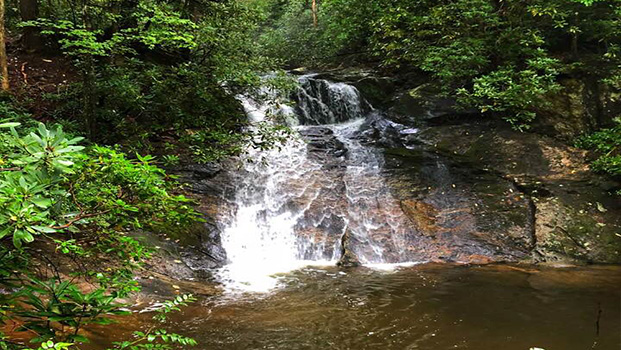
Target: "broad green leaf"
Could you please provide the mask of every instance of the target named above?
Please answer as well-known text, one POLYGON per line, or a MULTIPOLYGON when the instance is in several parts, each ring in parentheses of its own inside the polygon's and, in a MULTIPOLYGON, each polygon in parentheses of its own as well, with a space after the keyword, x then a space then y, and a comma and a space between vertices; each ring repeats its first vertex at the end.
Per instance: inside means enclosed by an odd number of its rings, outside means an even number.
POLYGON ((57 160, 57 162, 65 166, 70 166, 74 165, 74 162, 67 160, 57 160))
POLYGON ((0 239, 1 239, 5 237, 10 234, 13 230, 13 228, 9 227, 8 227, 3 230, 0 230, 0 239))
POLYGON ((0 128, 13 128, 18 126, 22 124, 18 122, 8 122, 6 123, 2 123, 0 124, 0 128))
POLYGON ((39 197, 35 197, 30 200, 30 201, 38 207, 44 209, 45 209, 51 206, 52 202, 52 200, 48 198, 39 197))
POLYGON ((45 233, 53 233, 57 232, 57 230, 53 228, 44 226, 31 226, 34 230, 45 233))

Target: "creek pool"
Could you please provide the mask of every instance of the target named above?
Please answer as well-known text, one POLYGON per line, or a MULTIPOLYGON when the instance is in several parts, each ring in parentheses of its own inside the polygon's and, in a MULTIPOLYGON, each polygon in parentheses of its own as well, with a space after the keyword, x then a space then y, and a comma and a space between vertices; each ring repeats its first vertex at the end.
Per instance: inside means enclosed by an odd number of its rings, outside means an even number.
MULTIPOLYGON (((527 350, 534 348, 549 350, 585 350, 590 349, 613 350, 621 348, 621 268, 609 266, 554 268, 503 265, 467 266, 424 264, 390 271, 364 268, 346 269, 309 267, 279 276, 279 287, 265 293, 224 293, 217 296, 205 297, 167 320, 170 330, 194 337, 199 343, 198 349, 248 350, 253 349, 414 349, 433 350, 456 349, 479 349, 527 350)), ((148 328, 150 314, 136 314, 120 325, 115 336, 126 336, 130 330, 148 328)), ((111 334, 99 334, 95 331, 94 349, 104 348, 111 339, 111 334)))

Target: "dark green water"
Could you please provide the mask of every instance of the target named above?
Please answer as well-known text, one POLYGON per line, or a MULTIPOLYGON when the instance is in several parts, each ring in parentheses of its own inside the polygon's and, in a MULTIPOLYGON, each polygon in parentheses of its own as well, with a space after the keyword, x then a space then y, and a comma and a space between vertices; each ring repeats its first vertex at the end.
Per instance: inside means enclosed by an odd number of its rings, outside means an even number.
MULTIPOLYGON (((534 347, 549 350, 580 350, 599 349, 613 350, 621 348, 621 268, 615 267, 541 269, 500 266, 468 267, 433 265, 421 265, 390 272, 382 272, 365 269, 345 270, 308 268, 282 277, 285 286, 268 294, 211 297, 200 301, 169 320, 169 325, 174 331, 195 337, 200 343, 199 349, 419 349, 432 350, 455 349, 478 349, 527 350, 534 347)), ((133 325, 120 325, 119 333, 135 326, 147 314, 141 314, 133 325)))

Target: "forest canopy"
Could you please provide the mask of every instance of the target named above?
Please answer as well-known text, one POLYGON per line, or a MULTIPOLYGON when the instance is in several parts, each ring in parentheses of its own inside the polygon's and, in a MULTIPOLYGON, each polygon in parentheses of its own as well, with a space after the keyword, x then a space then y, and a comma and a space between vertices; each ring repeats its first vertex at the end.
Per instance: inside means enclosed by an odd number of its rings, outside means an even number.
POLYGON ((457 96, 464 107, 476 107, 482 112, 494 112, 518 128, 527 128, 536 116, 533 107, 545 102, 544 96, 560 89, 558 78, 562 76, 585 76, 619 88, 621 77, 621 3, 617 0, 588 1, 570 0, 492 1, 488 0, 418 1, 387 0, 325 0, 318 2, 318 26, 313 26, 308 1, 255 0, 264 8, 268 8, 271 15, 261 31, 260 42, 266 54, 283 60, 293 67, 301 65, 312 66, 354 60, 375 64, 389 70, 419 70, 433 77, 446 93, 457 96))

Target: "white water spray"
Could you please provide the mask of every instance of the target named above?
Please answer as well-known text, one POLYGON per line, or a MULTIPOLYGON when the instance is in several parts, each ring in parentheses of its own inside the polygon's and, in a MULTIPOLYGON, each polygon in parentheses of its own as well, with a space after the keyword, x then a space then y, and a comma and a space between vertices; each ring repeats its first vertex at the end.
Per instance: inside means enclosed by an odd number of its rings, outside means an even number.
MULTIPOLYGON (((247 163, 236 175, 236 191, 235 202, 237 209, 234 216, 220 218, 225 228, 222 233, 222 243, 230 263, 220 270, 218 276, 228 290, 258 292, 270 290, 278 284, 277 274, 287 272, 311 265, 334 265, 340 257, 342 236, 348 231, 357 244, 353 249, 361 263, 386 267, 386 262, 405 263, 398 258, 404 232, 398 204, 392 197, 381 175, 383 159, 378 150, 361 145, 354 136, 364 121, 365 113, 371 109, 353 86, 301 77, 301 90, 297 94, 296 114, 300 122, 322 126, 299 126, 295 128, 303 134, 318 132, 328 133, 334 143, 341 143, 347 151, 346 156, 340 155, 313 157, 308 145, 300 138, 292 139, 280 150, 275 149, 265 152, 251 150, 250 159, 263 158, 266 162, 247 163), (393 252, 390 261, 386 260, 386 248, 393 252)), ((240 98, 251 121, 263 121, 269 113, 293 113, 289 106, 280 106, 278 112, 269 106, 247 98, 240 98)))

